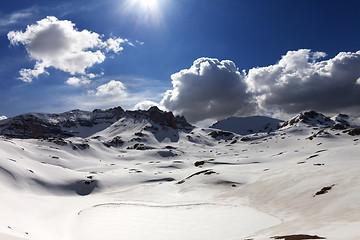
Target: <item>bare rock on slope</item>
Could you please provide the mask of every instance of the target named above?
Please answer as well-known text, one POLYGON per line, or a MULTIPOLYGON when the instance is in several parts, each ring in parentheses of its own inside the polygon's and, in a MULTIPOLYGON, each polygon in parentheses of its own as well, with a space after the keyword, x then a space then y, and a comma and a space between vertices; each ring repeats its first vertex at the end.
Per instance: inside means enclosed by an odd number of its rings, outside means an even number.
POLYGON ((125 118, 131 119, 135 121, 139 120, 143 121, 147 121, 152 125, 159 125, 163 128, 170 128, 183 131, 191 131, 194 127, 188 123, 184 117, 175 116, 170 112, 165 112, 160 110, 156 107, 152 107, 147 111, 140 110, 132 111, 125 111, 120 107, 104 110, 96 109, 92 112, 88 111, 74 110, 58 114, 29 113, 4 120, 0 122, 0 135, 12 138, 21 138, 28 139, 32 138, 37 139, 79 137, 88 137, 109 127, 120 119, 125 118))
POLYGON ((324 115, 315 111, 306 111, 308 112, 303 112, 297 115, 291 119, 285 122, 281 125, 281 128, 292 126, 297 126, 302 123, 311 126, 318 126, 320 125, 324 127, 330 127, 334 125, 335 123, 331 118, 324 115))

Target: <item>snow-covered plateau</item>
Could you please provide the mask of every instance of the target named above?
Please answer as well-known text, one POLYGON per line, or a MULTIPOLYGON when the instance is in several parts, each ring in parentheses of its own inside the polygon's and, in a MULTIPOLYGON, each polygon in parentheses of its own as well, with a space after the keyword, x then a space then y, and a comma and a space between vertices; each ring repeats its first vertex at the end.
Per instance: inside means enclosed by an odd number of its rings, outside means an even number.
POLYGON ((360 139, 359 119, 342 114, 330 118, 314 111, 302 113, 264 132, 269 119, 250 121, 251 126, 237 126, 233 120, 230 127, 245 130, 254 129, 246 135, 228 132, 224 123, 219 129, 193 127, 185 119, 153 107, 146 111, 125 111, 120 108, 90 112, 75 110, 60 114, 27 114, 11 118, 0 120, 0 240, 21 240, 25 239, 42 240, 141 240, 146 239, 165 240, 237 240, 284 239, 288 240, 307 239, 360 239, 360 139))

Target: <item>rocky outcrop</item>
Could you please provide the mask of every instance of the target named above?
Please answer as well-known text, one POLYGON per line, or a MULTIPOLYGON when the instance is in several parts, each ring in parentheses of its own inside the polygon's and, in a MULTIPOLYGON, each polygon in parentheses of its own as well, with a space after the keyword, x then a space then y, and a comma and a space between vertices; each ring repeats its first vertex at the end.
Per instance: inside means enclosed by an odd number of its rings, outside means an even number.
POLYGON ((165 126, 172 127, 170 128, 176 129, 178 128, 176 123, 174 115, 173 116, 172 112, 164 112, 160 110, 155 106, 153 106, 148 110, 149 118, 154 122, 160 125, 165 126))
POLYGON ((125 113, 123 109, 119 107, 103 111, 98 109, 91 112, 78 110, 74 110, 58 114, 52 114, 32 113, 21 115, 5 120, 0 123, 0 134, 8 137, 17 138, 52 138, 50 137, 63 138, 77 136, 80 128, 91 128, 98 124, 111 125, 122 117, 125 113))
POLYGON ((217 131, 213 131, 208 134, 211 136, 211 137, 219 140, 219 139, 223 139, 228 140, 233 138, 234 136, 235 135, 231 132, 216 130, 217 131))
MULTIPOLYGON (((189 129, 191 130, 194 128, 188 123, 184 117, 175 116, 170 112, 165 112, 160 110, 156 107, 152 107, 147 111, 140 110, 134 111, 125 111, 120 107, 104 110, 96 109, 92 112, 88 111, 74 110, 58 114, 48 114, 34 113, 26 114, 7 119, 0 122, 0 135, 12 138, 33 138, 38 139, 42 138, 46 139, 51 138, 65 138, 78 136, 81 137, 87 137, 106 128, 123 118, 138 120, 146 120, 152 125, 159 125, 166 128, 171 128, 184 131, 189 129)), ((115 145, 120 145, 120 142, 115 143, 109 143, 110 146, 115 145)))
POLYGON ((1 134, 8 137, 23 138, 38 138, 59 137, 69 137, 73 134, 66 132, 61 131, 61 126, 58 122, 45 121, 33 114, 28 114, 26 115, 21 115, 8 120, 4 122, 0 125, 1 130, 1 134))
POLYGON ((114 148, 121 147, 124 143, 124 141, 120 138, 122 137, 117 136, 113 138, 113 139, 103 143, 106 147, 116 147, 114 148))
POLYGON ((315 111, 306 111, 308 112, 303 112, 282 124, 281 127, 282 128, 290 126, 295 126, 301 123, 312 126, 317 126, 321 125, 325 127, 330 127, 334 125, 334 121, 331 118, 324 115, 315 111))
POLYGON ((354 136, 360 135, 360 128, 355 128, 351 129, 348 133, 349 135, 354 136))

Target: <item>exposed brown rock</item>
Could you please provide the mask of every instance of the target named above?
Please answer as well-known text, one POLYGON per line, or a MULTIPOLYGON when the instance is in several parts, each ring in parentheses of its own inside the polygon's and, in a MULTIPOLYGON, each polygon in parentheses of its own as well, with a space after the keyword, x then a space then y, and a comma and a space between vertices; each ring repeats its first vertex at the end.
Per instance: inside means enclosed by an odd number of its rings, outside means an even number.
POLYGON ((318 235, 309 235, 303 234, 299 234, 297 235, 293 235, 277 236, 271 238, 277 239, 292 240, 297 240, 314 239, 325 239, 327 238, 316 236, 318 235))
POLYGON ((353 128, 355 129, 352 129, 347 133, 352 136, 360 135, 360 128, 353 128))

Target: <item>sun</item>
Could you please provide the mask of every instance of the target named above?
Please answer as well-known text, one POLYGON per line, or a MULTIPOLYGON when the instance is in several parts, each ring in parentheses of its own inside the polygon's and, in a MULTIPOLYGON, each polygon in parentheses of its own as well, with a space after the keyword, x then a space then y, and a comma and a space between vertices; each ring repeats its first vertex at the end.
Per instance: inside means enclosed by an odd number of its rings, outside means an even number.
POLYGON ((125 0, 124 3, 123 7, 123 11, 129 14, 135 14, 136 17, 137 15, 137 24, 154 25, 158 26, 162 25, 163 21, 163 14, 162 14, 165 2, 168 2, 164 0, 125 0))
POLYGON ((151 12, 158 11, 159 5, 159 0, 131 0, 132 4, 133 5, 140 8, 143 11, 147 12, 151 12))
POLYGON ((144 25, 163 26, 164 23, 163 18, 163 13, 166 3, 170 1, 167 0, 124 0, 122 7, 122 11, 123 13, 131 15, 136 16, 137 20, 136 20, 138 25, 144 25))
POLYGON ((139 1, 141 6, 146 9, 153 9, 157 7, 158 7, 158 0, 136 0, 139 1))

